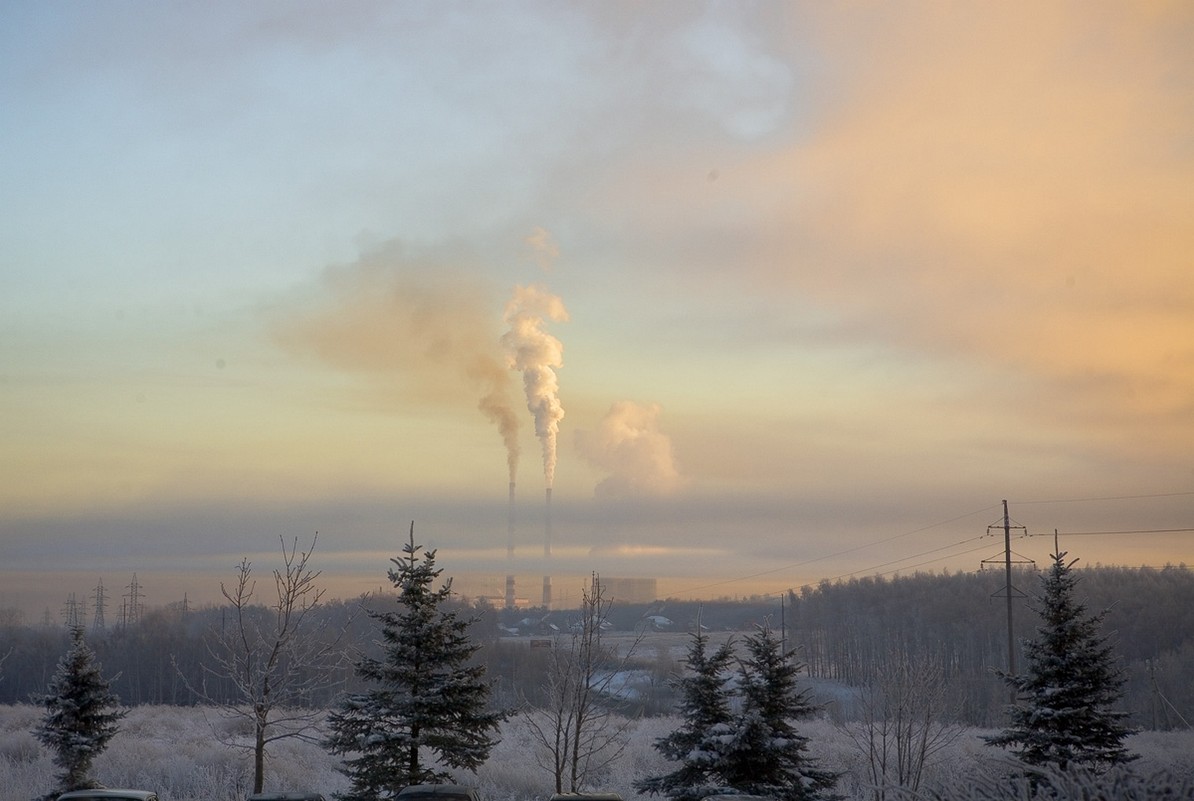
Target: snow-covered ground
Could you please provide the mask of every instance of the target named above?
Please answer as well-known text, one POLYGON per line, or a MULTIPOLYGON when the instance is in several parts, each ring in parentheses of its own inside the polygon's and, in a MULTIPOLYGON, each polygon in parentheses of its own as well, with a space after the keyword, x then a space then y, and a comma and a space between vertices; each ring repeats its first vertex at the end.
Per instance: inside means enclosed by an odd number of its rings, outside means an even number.
MULTIPOLYGON (((157 790, 163 801, 243 801, 251 788, 251 754, 222 744, 216 732, 237 733, 213 711, 195 707, 142 706, 131 709, 122 729, 96 763, 96 777, 105 785, 157 790)), ((30 734, 41 711, 30 705, 0 706, 0 800, 25 801, 42 796, 53 786, 54 768, 47 753, 30 734)), ((533 740, 520 719, 506 722, 501 741, 477 776, 461 775, 461 782, 477 785, 486 801, 529 801, 548 798, 554 789, 551 776, 535 763, 533 740)), ((316 744, 291 740, 274 743, 267 755, 266 790, 316 790, 328 796, 346 787, 346 780, 337 772, 338 761, 316 744)), ((647 801, 632 790, 634 780, 669 769, 650 744, 677 726, 674 718, 645 718, 634 724, 632 742, 619 762, 592 789, 620 792, 628 801, 647 801)), ((868 798, 860 756, 847 737, 826 720, 806 721, 800 730, 811 739, 812 754, 824 767, 844 773, 838 790, 851 799, 868 798)), ((1128 745, 1143 758, 1135 765, 1138 772, 1148 774, 1164 768, 1194 781, 1194 731, 1166 733, 1147 732, 1134 736, 1128 745)), ((995 764, 999 753, 981 744, 982 730, 969 730, 933 768, 931 781, 949 784, 970 779, 982 766, 995 764)))

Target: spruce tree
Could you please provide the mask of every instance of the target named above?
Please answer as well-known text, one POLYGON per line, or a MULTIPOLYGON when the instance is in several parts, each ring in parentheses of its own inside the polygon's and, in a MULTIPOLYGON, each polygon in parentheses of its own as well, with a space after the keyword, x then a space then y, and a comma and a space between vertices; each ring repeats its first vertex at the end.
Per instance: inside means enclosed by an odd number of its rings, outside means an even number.
POLYGON ((715 792, 722 784, 720 777, 723 769, 725 743, 732 733, 730 703, 732 695, 727 686, 727 674, 733 657, 732 646, 728 641, 711 654, 707 652, 709 638, 698 630, 694 633, 685 664, 687 674, 679 677, 672 683, 680 695, 677 710, 683 721, 679 729, 655 741, 654 748, 668 759, 681 764, 670 773, 641 780, 635 784, 636 790, 654 795, 661 794, 677 801, 694 801, 715 792))
POLYGON ((733 722, 733 734, 723 765, 723 783, 736 792, 768 796, 785 801, 805 801, 834 797, 831 791, 837 780, 837 774, 820 768, 807 754, 809 740, 795 729, 792 721, 813 716, 816 709, 807 693, 797 687, 797 676, 802 666, 784 653, 782 644, 767 627, 744 639, 749 656, 740 662, 741 709, 733 722))
POLYGON ((484 665, 469 663, 479 646, 468 638, 469 621, 446 607, 451 594, 451 579, 433 588, 442 571, 435 567, 435 550, 428 550, 419 558, 421 547, 414 542, 412 522, 409 541, 387 575, 399 592, 396 611, 369 613, 382 624, 382 659, 364 658, 356 664, 356 675, 375 686, 370 690, 347 697, 329 716, 330 734, 325 743, 331 753, 344 756, 344 772, 351 780, 350 790, 339 797, 348 801, 376 801, 393 798, 406 785, 452 780, 452 774, 431 767, 432 761, 451 769, 474 770, 484 762, 496 740, 495 733, 505 714, 489 710, 490 685, 484 681, 484 665))
POLYGON ((49 681, 46 693, 34 698, 44 709, 43 717, 32 732, 37 740, 54 752, 53 762, 59 769, 57 793, 97 786, 91 775, 93 761, 106 748, 109 741, 119 730, 117 724, 126 714, 102 673, 94 653, 84 640, 83 627, 78 626, 71 628, 72 644, 68 651, 59 661, 55 675, 49 681))
POLYGON ((1065 562, 1066 553, 1056 550, 1050 571, 1042 578, 1043 594, 1038 611, 1042 619, 1035 638, 1024 645, 1026 672, 1017 675, 1001 674, 1007 684, 1018 692, 1022 703, 1008 708, 1009 726, 1000 734, 986 739, 989 745, 1009 747, 1020 760, 1032 766, 1050 766, 1063 771, 1077 765, 1097 769, 1133 760, 1123 743, 1131 731, 1124 723, 1127 713, 1112 710, 1120 699, 1125 677, 1116 665, 1112 647, 1100 630, 1105 612, 1089 616, 1074 596, 1077 579, 1072 566, 1077 560, 1065 562))

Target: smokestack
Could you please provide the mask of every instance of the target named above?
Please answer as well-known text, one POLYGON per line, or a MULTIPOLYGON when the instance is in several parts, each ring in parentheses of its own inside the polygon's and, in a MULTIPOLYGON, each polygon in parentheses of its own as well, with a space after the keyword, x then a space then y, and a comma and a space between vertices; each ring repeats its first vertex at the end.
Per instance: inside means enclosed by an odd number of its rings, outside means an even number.
POLYGON ((546 510, 545 517, 545 525, 544 558, 550 558, 551 554, 552 529, 551 512, 552 489, 550 486, 545 489, 546 510))
POLYGON ((512 479, 509 483, 509 501, 508 505, 507 546, 508 573, 506 578, 505 597, 505 607, 512 610, 515 605, 515 581, 513 573, 514 541, 515 491, 515 483, 512 479))
POLYGON ((508 559, 512 559, 514 555, 514 540, 513 535, 514 527, 515 505, 515 482, 510 480, 509 485, 508 512, 508 519, 507 532, 508 536, 507 547, 507 555, 508 559))
MULTIPOLYGON (((551 557, 552 524, 551 513, 551 505, 552 489, 549 485, 545 490, 545 532, 544 547, 545 569, 546 563, 551 557)), ((545 574, 543 578, 542 601, 545 608, 550 609, 551 599, 551 579, 549 574, 545 574)))

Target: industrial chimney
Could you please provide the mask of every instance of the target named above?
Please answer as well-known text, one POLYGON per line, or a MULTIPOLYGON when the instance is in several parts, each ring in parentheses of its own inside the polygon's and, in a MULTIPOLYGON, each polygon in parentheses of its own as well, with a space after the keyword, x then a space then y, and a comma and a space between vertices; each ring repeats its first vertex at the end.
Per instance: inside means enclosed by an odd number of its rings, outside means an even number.
MULTIPOLYGON (((549 485, 545 491, 546 506, 545 511, 545 531, 544 548, 545 568, 551 557, 552 524, 551 513, 551 506, 552 490, 549 485)), ((551 577, 546 572, 543 578, 542 601, 543 607, 550 610, 551 600, 551 577)))

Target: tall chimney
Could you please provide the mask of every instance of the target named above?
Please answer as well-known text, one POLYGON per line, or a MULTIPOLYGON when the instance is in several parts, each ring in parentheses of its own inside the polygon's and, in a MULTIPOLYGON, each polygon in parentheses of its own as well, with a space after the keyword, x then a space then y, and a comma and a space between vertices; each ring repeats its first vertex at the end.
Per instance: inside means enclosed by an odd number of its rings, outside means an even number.
MULTIPOLYGON (((546 505, 545 510, 545 530, 544 549, 545 567, 551 556, 552 525, 551 514, 551 506, 552 488, 548 486, 545 492, 546 505)), ((546 572, 543 578, 542 601, 544 607, 550 610, 551 600, 551 577, 546 572)))
POLYGON ((514 540, 513 536, 514 530, 515 504, 515 481, 510 481, 509 486, 508 515, 507 528, 507 555, 508 559, 512 559, 514 555, 514 540))
POLYGON ((514 541, 515 489, 515 481, 509 481, 508 521, 507 526, 507 550, 508 572, 506 577, 505 596, 505 607, 512 610, 515 605, 515 581, 513 573, 514 541))

